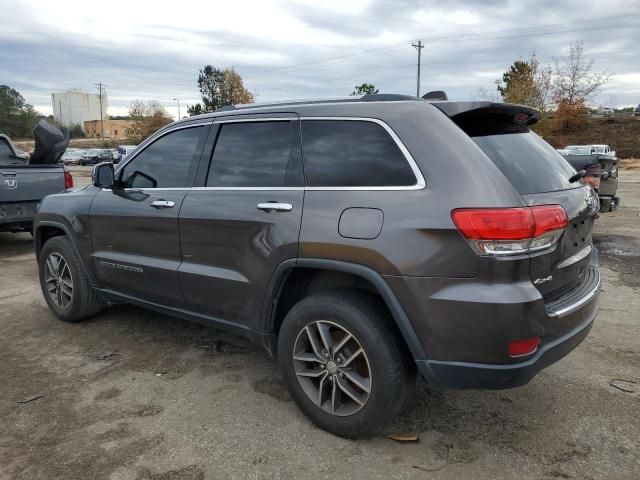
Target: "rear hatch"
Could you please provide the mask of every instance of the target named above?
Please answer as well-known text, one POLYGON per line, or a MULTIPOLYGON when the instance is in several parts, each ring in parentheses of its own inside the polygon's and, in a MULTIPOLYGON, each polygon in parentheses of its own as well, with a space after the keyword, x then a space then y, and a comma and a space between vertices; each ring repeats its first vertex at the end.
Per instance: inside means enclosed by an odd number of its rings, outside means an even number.
MULTIPOLYGON (((592 233, 594 220, 598 210, 597 198, 592 188, 579 181, 569 181, 577 171, 552 147, 528 127, 537 120, 538 112, 530 108, 515 105, 483 103, 478 102, 480 107, 461 111, 451 110, 453 121, 464 130, 493 162, 521 195, 527 205, 560 205, 566 212, 568 224, 554 248, 529 254, 529 269, 532 282, 541 293, 546 303, 552 302, 578 287, 588 274, 589 262, 592 251, 592 233)), ((447 113, 447 107, 440 109, 447 113)))

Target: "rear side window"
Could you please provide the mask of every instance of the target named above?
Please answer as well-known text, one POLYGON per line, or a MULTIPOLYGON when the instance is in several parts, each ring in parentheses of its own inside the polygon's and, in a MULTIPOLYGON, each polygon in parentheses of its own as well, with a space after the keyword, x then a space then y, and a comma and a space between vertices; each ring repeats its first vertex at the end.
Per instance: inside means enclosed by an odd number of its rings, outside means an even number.
POLYGON ((305 175, 309 186, 348 187, 407 186, 416 185, 416 178, 406 158, 395 142, 383 127, 373 122, 349 120, 304 120, 302 124, 303 151, 305 175))
POLYGON ((570 189, 580 187, 581 183, 570 183, 569 179, 575 172, 569 163, 545 141, 533 132, 511 133, 471 137, 475 142, 503 173, 520 194, 538 193, 570 189))
MULTIPOLYGON (((121 177, 126 187, 135 188, 181 188, 193 186, 191 179, 197 162, 200 156, 208 127, 193 127, 174 131, 163 136, 148 146, 130 162, 125 166, 121 177)), ((95 155, 103 153, 96 150, 95 155)))
POLYGON ((264 122, 229 123, 222 124, 215 147, 207 181, 207 186, 216 187, 280 187, 285 185, 287 170, 292 154, 292 130, 290 121, 272 121, 264 122))

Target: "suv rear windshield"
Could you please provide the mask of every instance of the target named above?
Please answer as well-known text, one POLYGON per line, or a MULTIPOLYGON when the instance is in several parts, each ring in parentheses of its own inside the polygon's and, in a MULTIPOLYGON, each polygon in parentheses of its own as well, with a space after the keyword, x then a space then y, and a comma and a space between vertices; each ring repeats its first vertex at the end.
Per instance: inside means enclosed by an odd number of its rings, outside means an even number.
POLYGON ((524 133, 506 133, 502 134, 471 137, 474 141, 494 163, 508 179, 520 194, 538 193, 570 189, 580 187, 581 183, 570 183, 569 178, 576 172, 569 163, 545 141, 533 132, 524 133))

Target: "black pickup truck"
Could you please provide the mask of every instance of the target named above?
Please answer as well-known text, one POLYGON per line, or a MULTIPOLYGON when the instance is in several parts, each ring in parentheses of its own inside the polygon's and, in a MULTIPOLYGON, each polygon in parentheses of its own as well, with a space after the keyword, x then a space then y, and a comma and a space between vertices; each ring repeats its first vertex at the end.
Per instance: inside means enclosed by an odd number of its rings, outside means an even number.
POLYGON ((586 170, 586 181, 591 184, 597 192, 600 200, 600 213, 606 213, 616 210, 620 202, 620 198, 616 196, 618 181, 618 159, 613 152, 609 154, 603 153, 598 153, 594 145, 572 145, 558 151, 577 171, 586 170))
POLYGON ((18 232, 23 231, 31 231, 34 217, 39 203, 45 196, 71 189, 73 185, 73 179, 70 173, 63 164, 58 162, 69 141, 68 133, 42 121, 35 128, 36 147, 29 159, 19 157, 9 137, 0 134, 0 231, 18 232))

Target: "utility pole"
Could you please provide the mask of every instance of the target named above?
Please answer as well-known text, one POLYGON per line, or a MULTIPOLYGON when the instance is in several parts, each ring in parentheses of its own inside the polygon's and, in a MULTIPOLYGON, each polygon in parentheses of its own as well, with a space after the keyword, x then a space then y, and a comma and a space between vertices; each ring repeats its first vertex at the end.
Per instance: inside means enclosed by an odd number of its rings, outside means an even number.
POLYGON ((496 86, 496 103, 500 102, 499 101, 499 99, 500 87, 502 82, 501 79, 497 79, 493 82, 496 86))
POLYGON ((177 98, 173 98, 174 101, 177 101, 178 111, 178 120, 182 119, 181 118, 180 107, 180 100, 177 98))
POLYGON ((103 109, 103 104, 102 100, 103 96, 103 85, 102 83, 98 83, 94 85, 97 85, 99 89, 100 116, 101 126, 101 139, 104 139, 104 130, 103 109))
POLYGON ((417 81, 416 96, 420 98, 420 86, 421 64, 421 52, 424 47, 420 39, 417 44, 413 43, 412 42, 412 46, 416 49, 418 53, 417 74, 417 81))

